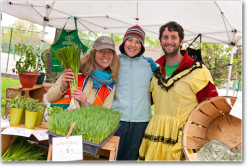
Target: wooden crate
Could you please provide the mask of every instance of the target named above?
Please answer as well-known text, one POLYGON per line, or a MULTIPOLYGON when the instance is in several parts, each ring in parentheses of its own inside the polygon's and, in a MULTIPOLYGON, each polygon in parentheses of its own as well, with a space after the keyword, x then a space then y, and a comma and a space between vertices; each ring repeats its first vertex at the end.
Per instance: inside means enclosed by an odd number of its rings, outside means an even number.
MULTIPOLYGON (((15 135, 9 135, 1 134, 1 153, 3 153, 13 141, 17 136, 15 135)), ((48 130, 48 126, 46 122, 42 122, 42 125, 36 125, 34 128, 34 130, 48 130)), ((38 142, 38 141, 33 134, 29 138, 30 140, 38 142)), ((40 143, 45 144, 47 145, 45 146, 49 146, 48 140, 42 140, 44 141, 39 141, 40 143)), ((21 125, 15 127, 21 128, 25 128, 25 124, 19 124, 21 125)), ((48 147, 39 147, 44 151, 48 151, 48 147)), ((1 130, 2 131, 5 129, 1 130)))
POLYGON ((199 161, 198 153, 193 153, 191 149, 199 149, 206 143, 212 140, 216 140, 224 143, 231 148, 233 148, 237 146, 241 146, 242 140, 242 126, 241 119, 235 117, 229 114, 236 100, 235 97, 218 96, 202 102, 193 109, 189 115, 184 125, 182 135, 182 143, 183 149, 187 159, 190 161, 199 161), (230 100, 232 102, 228 103, 226 99, 230 100))
POLYGON ((110 161, 114 161, 116 160, 119 146, 119 143, 120 137, 116 136, 112 136, 104 145, 97 154, 98 155, 103 156, 107 158, 109 159, 107 159, 97 158, 88 156, 84 156, 84 160, 93 160, 110 161))

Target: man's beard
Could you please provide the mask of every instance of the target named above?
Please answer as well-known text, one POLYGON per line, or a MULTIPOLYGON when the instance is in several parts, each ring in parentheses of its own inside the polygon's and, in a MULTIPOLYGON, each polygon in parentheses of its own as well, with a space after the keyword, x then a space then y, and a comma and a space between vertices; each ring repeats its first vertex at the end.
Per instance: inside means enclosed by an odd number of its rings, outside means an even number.
POLYGON ((162 48, 164 52, 166 57, 172 57, 176 56, 180 48, 180 46, 179 46, 175 48, 174 49, 171 53, 166 52, 164 48, 163 46, 162 48))

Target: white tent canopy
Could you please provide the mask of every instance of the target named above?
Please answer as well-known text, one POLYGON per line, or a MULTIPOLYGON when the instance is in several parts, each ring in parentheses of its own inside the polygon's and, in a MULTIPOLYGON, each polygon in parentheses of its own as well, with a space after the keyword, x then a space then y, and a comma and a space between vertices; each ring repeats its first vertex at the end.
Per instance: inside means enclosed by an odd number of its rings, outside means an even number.
POLYGON ((242 45, 242 1, 125 1, 43 1, 22 1, 2 0, 2 11, 8 14, 40 25, 58 28, 62 28, 70 16, 66 29, 74 29, 75 27, 73 20, 73 16, 77 17, 78 29, 81 30, 86 30, 94 32, 103 32, 124 34, 127 28, 136 24, 140 25, 145 31, 147 36, 158 37, 160 26, 170 21, 175 21, 179 23, 183 26, 185 33, 185 41, 193 40, 199 34, 201 34, 202 42, 219 43, 233 45, 242 45))

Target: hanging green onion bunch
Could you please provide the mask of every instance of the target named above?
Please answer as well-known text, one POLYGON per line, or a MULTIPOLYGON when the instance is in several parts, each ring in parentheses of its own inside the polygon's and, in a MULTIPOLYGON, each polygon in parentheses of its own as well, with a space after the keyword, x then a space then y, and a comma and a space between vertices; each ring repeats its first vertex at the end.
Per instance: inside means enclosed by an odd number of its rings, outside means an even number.
POLYGON ((99 106, 95 106, 89 105, 91 106, 84 106, 78 109, 75 109, 69 112, 65 110, 58 112, 58 109, 55 107, 49 111, 54 115, 49 114, 49 131, 52 133, 58 134, 66 136, 69 130, 72 123, 75 122, 75 126, 71 134, 72 135, 82 135, 83 140, 90 141, 90 142, 99 143, 110 135, 117 127, 122 116, 122 113, 106 108, 99 106), (54 108, 56 112, 52 112, 54 108))
POLYGON ((81 45, 72 45, 74 46, 70 46, 64 47, 55 51, 53 48, 53 52, 55 53, 56 58, 61 64, 62 68, 67 69, 71 69, 71 71, 75 74, 75 78, 73 82, 70 82, 71 93, 72 92, 76 89, 77 89, 78 81, 78 74, 80 66, 81 46, 82 47, 81 45))

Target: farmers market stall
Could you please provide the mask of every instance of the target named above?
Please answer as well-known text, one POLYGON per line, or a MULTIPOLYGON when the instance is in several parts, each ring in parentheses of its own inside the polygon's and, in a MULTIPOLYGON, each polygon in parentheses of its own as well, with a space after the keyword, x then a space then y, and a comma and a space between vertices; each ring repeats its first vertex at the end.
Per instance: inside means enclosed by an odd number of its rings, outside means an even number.
POLYGON ((41 85, 36 85, 31 88, 24 88, 21 86, 9 87, 6 92, 6 98, 5 119, 1 118, 1 135, 2 161, 30 161, 47 160, 58 161, 87 160, 104 160, 98 156, 102 156, 111 161, 117 160, 116 159, 119 143, 119 137, 113 136, 119 125, 118 126, 122 113, 102 107, 89 105, 79 108, 67 109, 63 110, 61 107, 55 106, 52 108, 47 108, 47 106, 43 101, 43 95, 51 84, 45 84, 41 85), (69 129, 73 122, 75 123, 74 128, 69 129), (72 147, 75 142, 79 142, 73 149, 72 147), (66 135, 68 135, 66 139, 67 143, 63 142, 66 135), (47 110, 48 115, 44 115, 45 110, 47 110), (79 137, 77 141, 74 140, 75 137, 79 137), (83 153, 88 156, 83 157, 83 153), (25 152, 18 152, 21 150, 25 152), (68 133, 70 129, 70 135, 68 133), (52 143, 55 142, 60 141, 57 143, 52 143), (73 155, 77 153, 79 155, 73 155))

